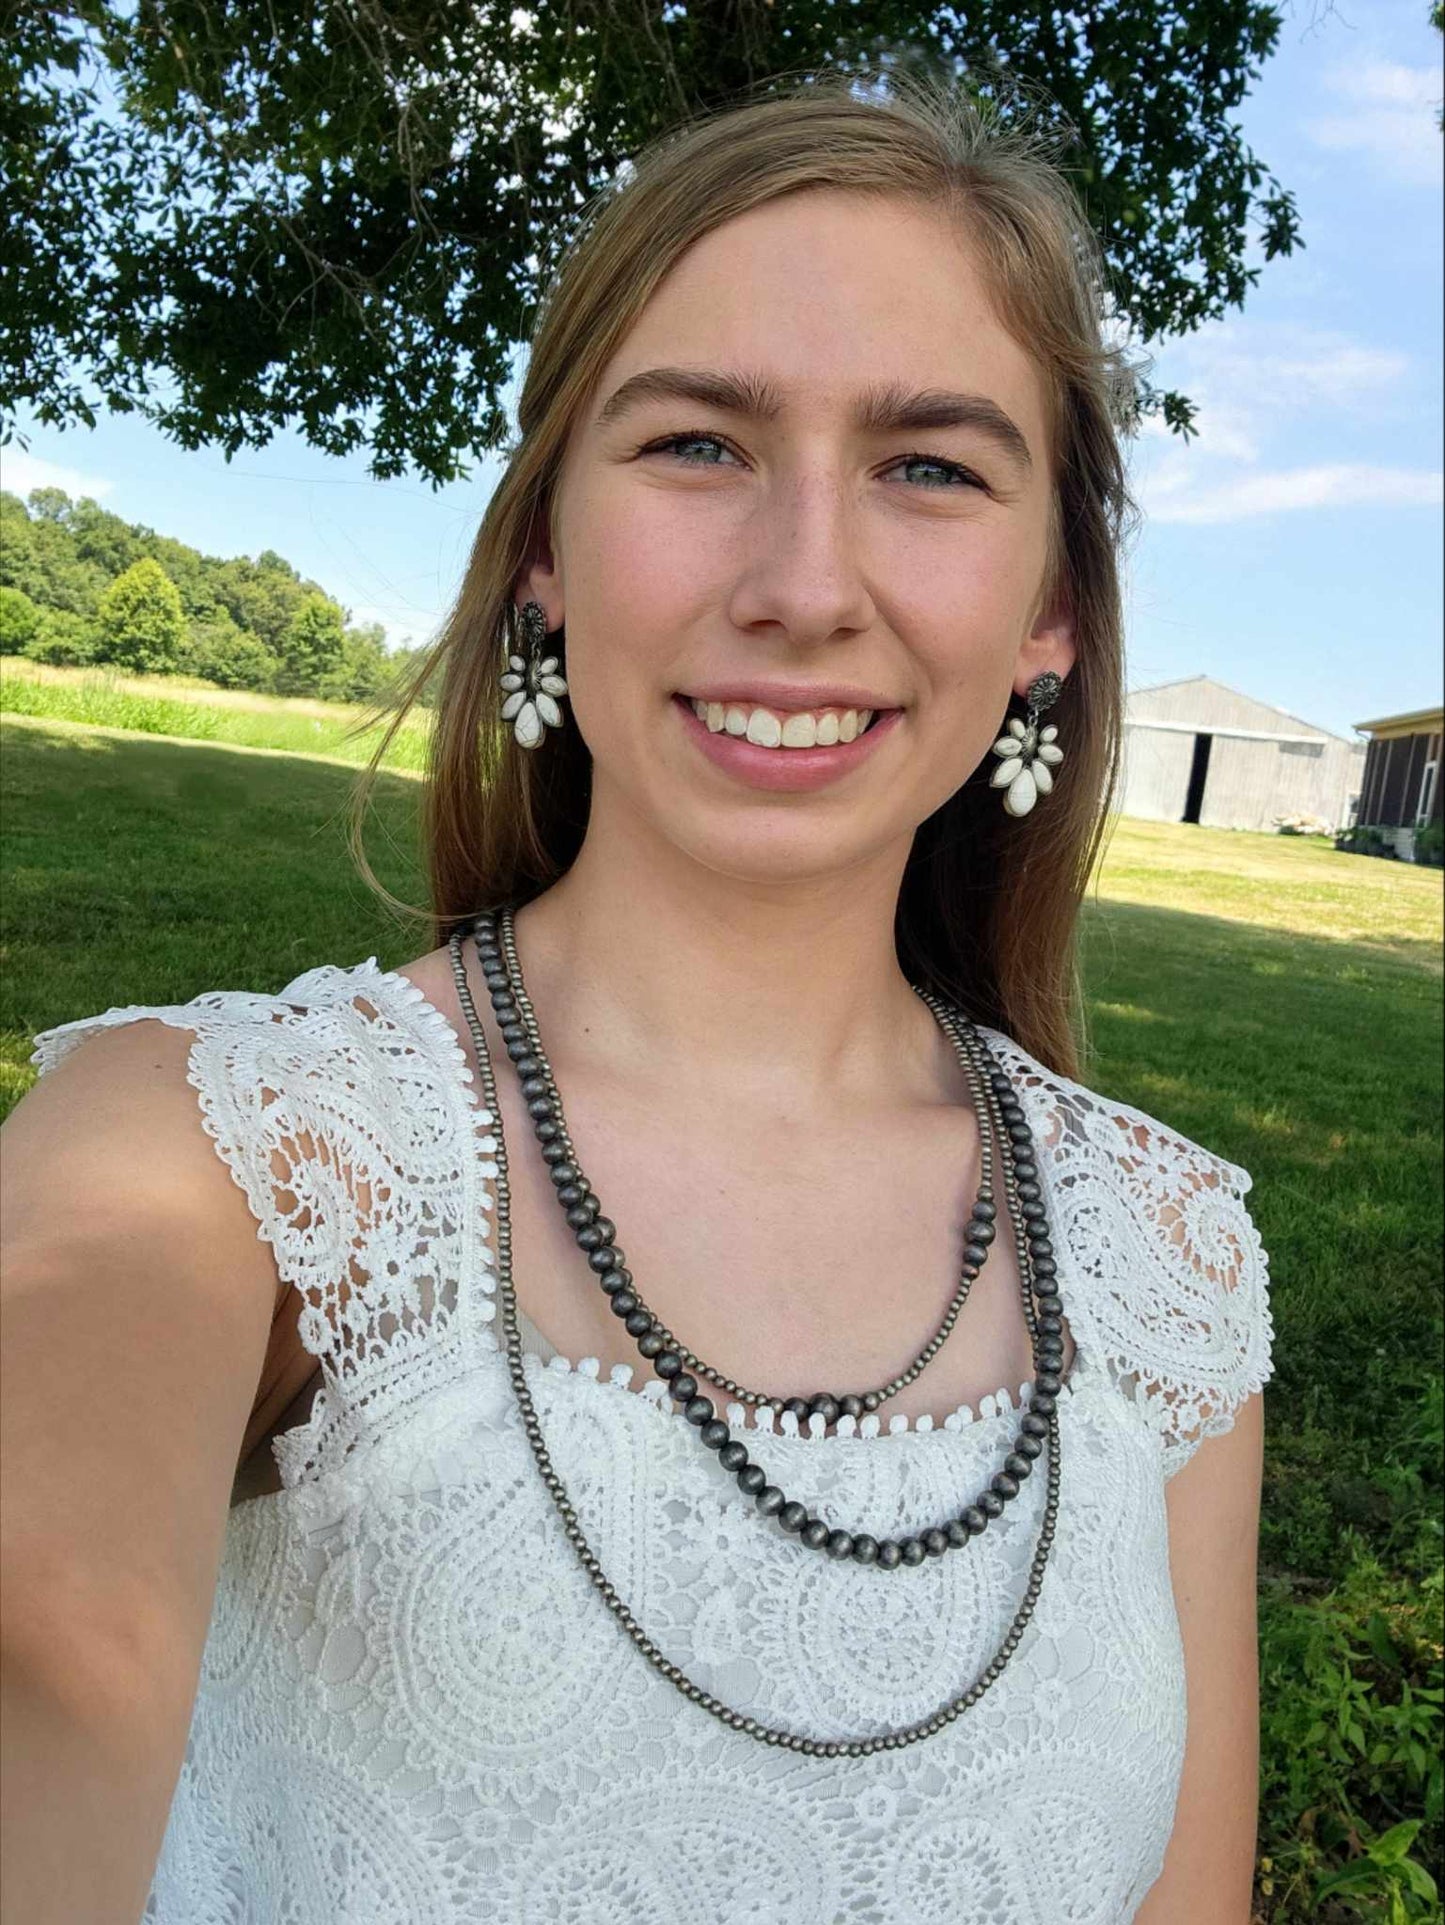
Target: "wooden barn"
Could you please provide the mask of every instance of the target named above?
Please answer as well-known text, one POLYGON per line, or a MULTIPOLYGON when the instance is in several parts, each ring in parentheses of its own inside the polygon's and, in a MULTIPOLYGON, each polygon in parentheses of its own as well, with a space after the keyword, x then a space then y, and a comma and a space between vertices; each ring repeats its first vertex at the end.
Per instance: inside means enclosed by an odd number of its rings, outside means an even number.
POLYGON ((1445 709, 1434 707, 1358 723, 1356 727, 1369 737, 1357 816, 1358 825, 1383 829, 1401 857, 1412 859, 1416 832, 1426 825, 1442 823, 1441 745, 1445 709))
POLYGON ((1123 776, 1118 807, 1125 816, 1267 832, 1277 831, 1282 821, 1302 821, 1332 832, 1351 823, 1362 780, 1365 747, 1201 675, 1131 692, 1126 703, 1123 776))

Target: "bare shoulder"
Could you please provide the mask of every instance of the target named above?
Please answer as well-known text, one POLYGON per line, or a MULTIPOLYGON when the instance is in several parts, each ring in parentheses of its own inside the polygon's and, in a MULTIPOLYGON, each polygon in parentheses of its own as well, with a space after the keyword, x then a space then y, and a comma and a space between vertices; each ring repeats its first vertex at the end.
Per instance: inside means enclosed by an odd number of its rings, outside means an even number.
POLYGON ((258 1243, 248 1206, 203 1127, 197 1093, 187 1079, 194 1032, 151 1017, 96 1032, 78 1044, 27 1092, 5 1123, 0 1158, 0 1227, 8 1270, 30 1266, 69 1248, 145 1242, 155 1251, 207 1247, 215 1286, 262 1297, 268 1317, 280 1287, 269 1249, 258 1243))

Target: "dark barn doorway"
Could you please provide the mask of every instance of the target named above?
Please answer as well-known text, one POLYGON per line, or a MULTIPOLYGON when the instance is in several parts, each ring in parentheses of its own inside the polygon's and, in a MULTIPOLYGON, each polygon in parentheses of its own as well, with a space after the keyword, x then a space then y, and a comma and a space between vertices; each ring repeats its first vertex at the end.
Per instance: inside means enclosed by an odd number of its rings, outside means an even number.
POLYGON ((1207 779, 1213 738, 1210 734, 1200 733, 1195 735, 1193 755, 1183 817, 1185 823, 1199 824, 1207 779))

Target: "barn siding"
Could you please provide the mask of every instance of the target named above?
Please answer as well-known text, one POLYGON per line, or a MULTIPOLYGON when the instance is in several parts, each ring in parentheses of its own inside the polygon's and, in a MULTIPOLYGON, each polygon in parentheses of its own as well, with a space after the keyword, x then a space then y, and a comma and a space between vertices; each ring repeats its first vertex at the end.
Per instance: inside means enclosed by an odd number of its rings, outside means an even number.
POLYGON ((1120 810, 1124 815, 1148 820, 1179 821, 1183 815, 1194 747, 1194 735, 1175 731, 1153 730, 1143 727, 1127 728, 1120 810))

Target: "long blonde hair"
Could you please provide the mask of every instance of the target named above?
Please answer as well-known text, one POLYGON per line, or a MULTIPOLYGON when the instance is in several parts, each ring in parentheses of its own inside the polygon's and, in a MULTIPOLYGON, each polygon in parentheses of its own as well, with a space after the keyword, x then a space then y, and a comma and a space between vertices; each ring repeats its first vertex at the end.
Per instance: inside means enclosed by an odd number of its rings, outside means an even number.
POLYGON ((574 861, 586 830, 592 761, 574 723, 529 753, 499 719, 504 656, 515 643, 515 588, 542 524, 552 529, 557 477, 570 433, 613 355, 666 273, 695 242, 728 220, 783 195, 816 187, 913 200, 945 213, 976 252, 1002 322, 1037 365, 1045 392, 1056 482, 1045 601, 1062 591, 1074 615, 1078 656, 1054 715, 1068 756, 1049 801, 1022 821, 1005 815, 985 764, 918 829, 902 881, 894 931, 903 972, 1014 1039, 1051 1069, 1077 1075, 1082 1017, 1075 949, 1076 921, 1117 779, 1123 682, 1119 550, 1132 515, 1119 436, 1134 392, 1123 352, 1105 341, 1106 282, 1100 252, 1074 193, 1038 138, 937 79, 898 76, 887 93, 860 97, 845 76, 809 76, 762 100, 701 115, 655 141, 585 210, 544 291, 518 406, 519 436, 486 509, 457 601, 443 632, 398 693, 396 712, 358 787, 352 845, 368 883, 401 910, 371 871, 360 842, 366 800, 391 740, 425 687, 440 674, 423 803, 423 837, 435 944, 485 907, 524 903, 554 883, 574 861))

